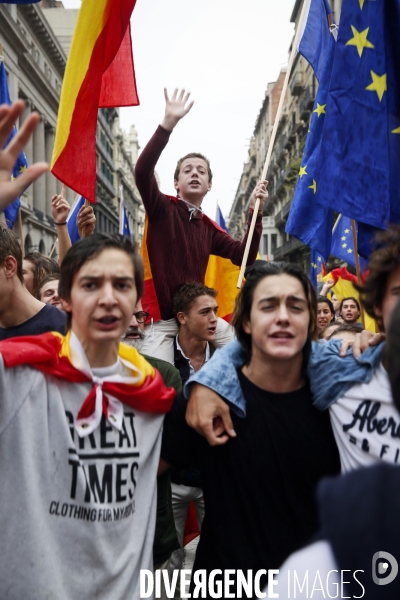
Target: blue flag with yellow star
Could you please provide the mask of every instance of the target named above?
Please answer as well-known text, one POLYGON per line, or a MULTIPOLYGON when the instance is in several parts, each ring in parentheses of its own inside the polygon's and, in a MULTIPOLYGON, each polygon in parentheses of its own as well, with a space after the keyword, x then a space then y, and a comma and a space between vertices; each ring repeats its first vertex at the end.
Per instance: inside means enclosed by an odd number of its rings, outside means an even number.
MULTIPOLYGON (((350 218, 340 215, 332 235, 331 254, 356 268, 355 254, 354 249, 352 230, 350 218)), ((368 262, 364 259, 360 257, 359 259, 360 263, 360 267, 362 272, 367 269, 368 262)))
MULTIPOLYGON (((0 104, 11 104, 4 62, 0 59, 0 104)), ((18 197, 15 201, 4 210, 5 217, 7 226, 11 229, 17 217, 20 204, 20 198, 18 197)), ((28 164, 26 158, 25 153, 21 152, 12 171, 11 178, 14 179, 27 168, 28 164)), ((14 125, 13 129, 4 146, 5 148, 7 146, 15 135, 17 130, 14 125)))
MULTIPOLYGON (((328 18, 332 16, 323 0, 311 0, 321 9, 318 11, 319 27, 329 32, 316 40, 325 39, 324 53, 325 59, 324 68, 319 73, 320 77, 319 86, 310 123, 298 179, 286 227, 286 232, 295 237, 321 254, 325 261, 329 258, 331 242, 331 233, 333 222, 333 211, 317 204, 316 199, 319 192, 317 181, 317 173, 321 141, 326 115, 329 109, 327 98, 336 45, 335 39, 329 28, 328 18)), ((315 62, 315 55, 312 53, 311 60, 315 62)), ((309 17, 316 14, 310 10, 309 17)))
POLYGON ((317 282, 326 274, 325 270, 325 266, 322 255, 315 250, 311 248, 310 265, 310 274, 309 276, 312 284, 317 291, 317 282))
POLYGON ((399 0, 346 0, 342 6, 340 26, 334 64, 327 101, 329 108, 327 112, 320 151, 320 162, 316 179, 319 191, 317 201, 321 207, 333 209, 359 222, 359 235, 371 228, 386 228, 389 223, 400 223, 400 5, 399 0))

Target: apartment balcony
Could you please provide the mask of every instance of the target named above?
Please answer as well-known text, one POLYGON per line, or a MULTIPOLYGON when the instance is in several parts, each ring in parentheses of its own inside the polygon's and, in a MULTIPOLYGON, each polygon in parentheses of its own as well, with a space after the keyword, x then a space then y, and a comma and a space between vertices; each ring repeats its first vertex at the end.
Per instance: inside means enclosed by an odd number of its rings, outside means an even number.
POLYGON ((288 241, 285 240, 282 245, 274 250, 274 260, 279 261, 287 259, 287 255, 303 246, 302 242, 296 239, 291 237, 288 241))
POLYGON ((302 72, 295 72, 290 83, 290 89, 292 96, 299 96, 303 93, 304 89, 304 76, 302 72))
POLYGON ((299 107, 300 117, 301 120, 308 120, 309 116, 314 104, 315 96, 312 90, 312 86, 305 87, 305 89, 300 101, 299 107))
POLYGON ((287 202, 283 207, 275 216, 275 226, 277 226, 285 222, 290 210, 291 204, 291 202, 287 202))

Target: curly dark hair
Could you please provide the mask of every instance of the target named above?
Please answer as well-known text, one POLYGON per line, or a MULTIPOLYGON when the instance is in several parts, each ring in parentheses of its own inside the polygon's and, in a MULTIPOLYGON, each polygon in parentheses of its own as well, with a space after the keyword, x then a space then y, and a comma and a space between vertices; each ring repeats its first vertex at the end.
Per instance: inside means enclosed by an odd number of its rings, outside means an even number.
POLYGON ((381 309, 386 290, 387 282, 389 276, 393 270, 400 266, 400 226, 396 225, 391 225, 388 230, 381 233, 376 236, 377 247, 370 256, 368 267, 369 271, 363 285, 355 285, 359 292, 361 302, 367 313, 377 321, 379 327, 383 332, 383 321, 381 317, 376 314, 376 308, 381 309))
POLYGON ((2 223, 0 223, 0 264, 2 266, 7 256, 12 256, 16 261, 17 265, 17 269, 16 274, 19 279, 23 284, 23 263, 22 252, 20 244, 15 233, 2 223))
POLYGON ((50 274, 60 274, 60 267, 56 260, 48 257, 39 252, 34 251, 26 255, 23 260, 28 261, 33 265, 33 270, 34 274, 32 295, 37 297, 39 286, 44 277, 50 274))
POLYGON ((287 274, 298 279, 303 287, 307 302, 310 318, 307 343, 304 349, 305 364, 311 349, 311 341, 316 340, 318 335, 317 316, 317 296, 309 278, 297 264, 285 262, 266 262, 255 267, 249 272, 245 282, 236 299, 234 311, 231 323, 235 330, 237 338, 243 347, 246 353, 246 364, 249 364, 251 358, 252 344, 251 335, 245 332, 243 325, 244 321, 249 319, 254 296, 254 291, 262 279, 271 275, 287 274))
POLYGON ((179 288, 179 289, 173 296, 172 308, 173 314, 179 325, 180 325, 176 315, 180 312, 187 314, 195 301, 198 297, 206 295, 216 298, 218 293, 214 288, 210 288, 199 282, 188 282, 179 288))

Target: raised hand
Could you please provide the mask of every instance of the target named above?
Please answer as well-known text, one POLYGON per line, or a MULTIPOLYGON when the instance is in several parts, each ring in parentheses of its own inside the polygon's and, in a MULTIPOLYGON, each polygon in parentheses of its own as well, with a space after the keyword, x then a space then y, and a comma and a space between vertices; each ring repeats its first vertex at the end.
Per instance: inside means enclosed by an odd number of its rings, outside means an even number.
POLYGON ((256 198, 260 199, 259 211, 262 211, 266 201, 268 197, 268 190, 267 192, 268 180, 263 180, 258 181, 254 190, 250 198, 250 203, 249 208, 254 208, 256 198))
POLYGON ((165 130, 172 131, 178 122, 189 112, 193 105, 194 100, 189 102, 190 92, 185 93, 183 88, 180 92, 177 87, 170 99, 166 88, 164 88, 164 94, 166 102, 165 115, 161 125, 165 130))
POLYGON ((21 115, 25 107, 25 103, 20 99, 10 106, 6 105, 0 105, 0 211, 4 210, 11 203, 34 181, 41 175, 48 170, 48 164, 43 162, 36 163, 30 166, 13 181, 10 178, 12 170, 21 152, 31 137, 40 120, 40 115, 34 112, 27 118, 17 133, 5 149, 3 147, 7 140, 11 132, 16 121, 21 115))
POLYGON ((78 232, 81 239, 90 235, 94 232, 96 221, 96 217, 92 205, 85 206, 84 204, 79 211, 77 217, 77 222, 78 232))
POLYGON ((65 198, 65 187, 63 184, 60 195, 54 195, 51 200, 51 212, 55 223, 61 224, 66 222, 70 212, 71 208, 68 202, 65 198))

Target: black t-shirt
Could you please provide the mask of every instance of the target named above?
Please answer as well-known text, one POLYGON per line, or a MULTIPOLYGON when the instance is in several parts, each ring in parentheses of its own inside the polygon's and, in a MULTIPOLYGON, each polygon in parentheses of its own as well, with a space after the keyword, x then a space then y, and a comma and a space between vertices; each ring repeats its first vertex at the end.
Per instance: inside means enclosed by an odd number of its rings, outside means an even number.
MULTIPOLYGON (((218 447, 211 447, 204 438, 187 426, 185 419, 186 401, 182 395, 177 396, 171 412, 165 418, 161 456, 173 466, 183 466, 192 460, 199 465, 202 477, 205 505, 205 515, 193 570, 236 569, 257 571, 279 568, 288 555, 306 544, 317 530, 318 524, 315 494, 318 481, 326 475, 337 474, 340 470, 340 461, 330 423, 328 411, 322 413, 313 408, 310 389, 308 384, 297 391, 283 394, 270 393, 254 386, 239 369, 238 374, 247 406, 247 415, 244 419, 231 414, 237 437, 218 447)), ((262 579, 261 588, 267 581, 262 579)))
POLYGON ((45 304, 43 308, 35 315, 26 321, 15 327, 4 328, 0 327, 0 341, 15 337, 41 334, 51 331, 56 331, 64 335, 66 332, 66 313, 55 307, 49 304, 45 304))

